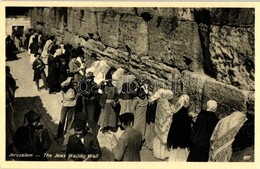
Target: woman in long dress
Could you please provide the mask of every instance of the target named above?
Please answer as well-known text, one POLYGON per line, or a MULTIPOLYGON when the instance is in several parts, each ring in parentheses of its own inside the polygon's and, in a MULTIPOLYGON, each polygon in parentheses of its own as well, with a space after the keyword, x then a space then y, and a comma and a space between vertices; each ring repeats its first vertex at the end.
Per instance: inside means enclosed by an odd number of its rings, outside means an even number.
POLYGON ((155 119, 155 125, 154 129, 155 135, 153 146, 153 153, 154 157, 160 159, 164 160, 168 157, 167 142, 167 138, 170 127, 171 121, 172 123, 172 117, 171 119, 174 110, 174 106, 169 102, 173 97, 173 93, 171 90, 159 89, 157 95, 159 95, 156 114, 155 119))
POLYGON ((189 96, 185 94, 183 94, 180 98, 175 106, 175 109, 172 117, 172 121, 167 140, 167 148, 170 150, 169 155, 169 161, 186 161, 188 156, 189 151, 188 150, 190 146, 191 127, 192 119, 189 115, 188 111, 189 101, 189 96))
POLYGON ((236 111, 231 114, 230 115, 225 117, 218 122, 214 130, 210 139, 210 144, 209 161, 216 162, 226 162, 230 161, 232 154, 232 144, 236 135, 247 119, 245 113, 237 111, 236 111))

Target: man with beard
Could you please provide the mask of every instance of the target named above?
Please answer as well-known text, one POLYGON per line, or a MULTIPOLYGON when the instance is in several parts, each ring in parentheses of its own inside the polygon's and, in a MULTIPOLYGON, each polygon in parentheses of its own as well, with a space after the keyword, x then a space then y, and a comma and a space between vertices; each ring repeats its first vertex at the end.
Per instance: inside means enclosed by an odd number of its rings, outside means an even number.
POLYGON ((45 154, 50 147, 51 143, 51 140, 47 129, 42 125, 40 125, 41 115, 32 110, 29 111, 29 112, 25 114, 24 118, 25 122, 27 119, 28 125, 19 127, 15 133, 13 139, 13 144, 11 148, 11 152, 8 157, 12 157, 16 160, 27 161, 44 161, 48 159, 43 155, 45 154), (29 155, 26 158, 25 154, 29 155))
POLYGON ((139 131, 132 128, 134 117, 133 113, 131 113, 127 112, 119 116, 119 120, 121 123, 120 128, 125 131, 122 134, 118 140, 115 135, 111 134, 113 135, 110 140, 111 141, 112 151, 115 157, 116 162, 117 161, 141 161, 140 153, 142 145, 142 133, 139 131))

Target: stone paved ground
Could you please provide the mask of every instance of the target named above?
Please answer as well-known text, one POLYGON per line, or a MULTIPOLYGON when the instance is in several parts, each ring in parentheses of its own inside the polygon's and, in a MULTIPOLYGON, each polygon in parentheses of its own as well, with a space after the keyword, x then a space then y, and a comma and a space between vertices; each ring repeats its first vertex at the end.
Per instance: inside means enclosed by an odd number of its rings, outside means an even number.
MULTIPOLYGON (((38 92, 35 85, 32 80, 33 78, 33 73, 32 68, 29 63, 29 57, 26 51, 18 54, 19 60, 7 62, 6 65, 10 66, 12 74, 17 81, 19 88, 16 92, 16 96, 15 107, 16 110, 15 115, 15 123, 16 127, 23 125, 24 115, 28 110, 32 109, 38 112, 42 115, 42 122, 48 129, 50 133, 52 141, 51 149, 47 153, 58 153, 63 154, 61 144, 62 146, 62 140, 58 141, 54 140, 54 136, 57 132, 57 126, 59 118, 61 107, 61 102, 62 98, 60 93, 53 95, 48 94, 48 91, 44 91, 38 92)), ((250 162, 254 161, 254 145, 253 147, 248 148, 243 151, 233 154, 231 161, 246 161, 250 162), (246 155, 252 158, 245 160, 242 158, 246 155)), ((103 154, 102 158, 99 160, 106 161, 113 160, 112 154, 109 149, 109 145, 107 139, 103 134, 99 133, 98 135, 98 139, 102 148, 103 154)), ((141 152, 141 157, 142 161, 161 161, 153 157, 152 152, 143 145, 141 152)), ((60 161, 64 160, 64 158, 47 158, 51 161, 60 161)))
MULTIPOLYGON (((62 140, 55 141, 53 136, 57 133, 57 129, 61 107, 61 102, 62 98, 60 93, 54 94, 50 94, 44 90, 39 92, 36 87, 33 81, 33 71, 31 66, 29 62, 29 57, 26 51, 18 54, 19 60, 6 62, 6 65, 10 66, 12 74, 17 81, 17 85, 20 88, 16 91, 16 95, 15 108, 16 109, 15 116, 15 123, 16 127, 23 125, 24 115, 28 110, 32 109, 39 113, 43 116, 41 123, 45 125, 48 129, 50 133, 52 142, 51 147, 48 153, 53 154, 59 153, 60 154, 64 154, 62 151, 62 140)), ((105 161, 109 160, 113 160, 112 154, 109 149, 108 139, 101 133, 98 134, 98 139, 103 152, 103 157, 99 160, 105 161)), ((144 146, 143 146, 141 151, 141 155, 142 161, 161 161, 154 158, 151 151, 144 146)), ((47 158, 52 161, 65 160, 62 158, 47 158)), ((40 86, 42 83, 40 80, 40 86)))

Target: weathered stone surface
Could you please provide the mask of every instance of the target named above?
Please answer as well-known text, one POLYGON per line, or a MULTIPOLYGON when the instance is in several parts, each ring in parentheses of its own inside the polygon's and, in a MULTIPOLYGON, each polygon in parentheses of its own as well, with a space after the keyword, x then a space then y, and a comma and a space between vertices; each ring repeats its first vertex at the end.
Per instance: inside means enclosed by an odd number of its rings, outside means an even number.
POLYGON ((100 33, 102 42, 107 45, 116 48, 118 48, 119 36, 119 25, 120 15, 110 16, 111 15, 106 15, 102 22, 101 27, 100 33))
POLYGON ((206 102, 211 99, 215 100, 218 103, 217 112, 220 118, 224 117, 228 115, 236 110, 244 112, 247 110, 246 103, 247 98, 244 92, 233 86, 224 84, 216 81, 213 79, 206 79, 204 86, 203 99, 203 104, 204 110, 206 107, 206 102))
POLYGON ((200 112, 202 108, 203 98, 203 92, 204 84, 207 79, 211 79, 209 77, 203 74, 197 73, 193 73, 189 71, 183 71, 182 74, 183 92, 184 93, 189 95, 190 99, 190 111, 193 111, 194 113, 198 113, 200 112))
POLYGON ((192 8, 163 8, 159 7, 151 8, 147 7, 149 8, 136 8, 139 16, 143 13, 150 13, 152 17, 156 18, 157 17, 171 18, 175 17, 179 20, 192 21, 194 21, 193 10, 192 8))
POLYGON ((88 10, 84 10, 82 20, 80 22, 81 26, 80 27, 80 32, 79 34, 83 36, 87 36, 89 33, 93 33, 97 32, 98 28, 97 19, 97 14, 88 10))
POLYGON ((226 25, 244 27, 250 26, 254 25, 255 21, 255 9, 253 8, 212 8, 210 9, 211 17, 211 23, 214 25, 226 25))
POLYGON ((68 43, 69 41, 69 44, 73 45, 75 47, 79 46, 78 45, 78 36, 73 33, 66 31, 64 31, 64 42, 68 43))
POLYGON ((253 115, 255 115, 255 92, 248 92, 247 107, 247 113, 249 113, 253 115))
POLYGON ((193 22, 183 22, 175 20, 169 19, 161 19, 157 18, 150 21, 148 26, 149 30, 149 55, 151 55, 155 61, 161 61, 167 65, 170 65, 177 68, 181 70, 193 70, 193 71, 202 69, 202 65, 203 61, 202 53, 198 31, 198 26, 193 22))
POLYGON ((120 31, 119 38, 119 48, 122 50, 127 51, 139 55, 147 55, 148 53, 148 31, 147 24, 143 19, 139 17, 135 17, 130 15, 125 15, 120 19, 119 26, 119 33, 120 31))
POLYGON ((227 84, 233 85, 245 90, 254 90, 255 71, 254 64, 255 63, 254 58, 254 42, 252 41, 254 38, 254 28, 237 28, 225 26, 221 27, 217 26, 211 26, 210 39, 210 50, 211 58, 212 62, 216 69, 217 75, 217 80, 227 84))
POLYGON ((89 39, 85 44, 85 46, 84 47, 94 51, 101 52, 105 50, 106 49, 105 45, 98 41, 95 41, 91 39, 89 39))

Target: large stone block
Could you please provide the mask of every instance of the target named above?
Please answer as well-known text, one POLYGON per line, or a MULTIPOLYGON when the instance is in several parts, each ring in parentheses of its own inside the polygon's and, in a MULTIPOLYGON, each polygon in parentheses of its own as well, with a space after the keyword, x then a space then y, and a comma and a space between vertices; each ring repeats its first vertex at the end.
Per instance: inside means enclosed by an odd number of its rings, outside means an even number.
POLYGON ((119 48, 122 50, 127 51, 139 55, 147 55, 148 53, 148 31, 147 24, 142 18, 135 16, 128 15, 124 15, 120 20, 119 25, 119 33, 120 31, 119 38, 119 48))
POLYGON ((195 73, 188 71, 184 71, 183 70, 182 75, 183 93, 188 94, 190 98, 190 111, 195 111, 193 112, 198 113, 200 112, 202 108, 203 98, 203 92, 204 84, 207 79, 209 79, 209 77, 201 73, 195 73))
POLYGON ((203 65, 203 58, 199 35, 198 30, 198 25, 194 22, 185 22, 179 21, 175 18, 168 19, 164 18, 155 18, 150 21, 148 25, 149 31, 149 54, 153 59, 157 61, 161 61, 167 65, 172 66, 170 67, 175 67, 181 70, 191 70, 193 71, 202 69, 203 65))
POLYGON ((65 31, 64 32, 64 42, 70 44, 75 47, 79 46, 78 45, 77 42, 78 44, 77 38, 78 40, 78 36, 71 32, 65 31))
POLYGON ((227 84, 230 84, 236 86, 241 89, 246 90, 254 90, 255 88, 254 83, 255 77, 254 42, 254 28, 250 27, 251 28, 240 28, 225 26, 211 26, 210 39, 210 44, 209 48, 212 62, 215 67, 217 75, 216 76, 217 80, 227 84))
POLYGON ((118 15, 116 14, 115 16, 107 15, 103 18, 101 25, 100 35, 101 37, 101 41, 105 44, 112 47, 117 48, 118 48, 119 43, 119 25, 120 15, 118 15))
POLYGON ((90 33, 94 33, 97 32, 97 25, 98 27, 97 22, 97 16, 96 16, 97 14, 88 10, 84 10, 83 15, 83 17, 81 21, 80 22, 80 33, 78 34, 85 36, 86 36, 90 33))
POLYGON ((247 108, 246 103, 247 99, 247 95, 241 90, 233 86, 224 84, 213 79, 207 79, 205 82, 204 86, 203 99, 203 104, 204 110, 206 107, 206 102, 211 99, 215 100, 218 104, 217 113, 219 116, 221 118, 226 116, 237 110, 238 111, 246 112, 247 108))

